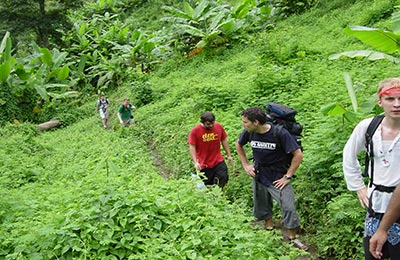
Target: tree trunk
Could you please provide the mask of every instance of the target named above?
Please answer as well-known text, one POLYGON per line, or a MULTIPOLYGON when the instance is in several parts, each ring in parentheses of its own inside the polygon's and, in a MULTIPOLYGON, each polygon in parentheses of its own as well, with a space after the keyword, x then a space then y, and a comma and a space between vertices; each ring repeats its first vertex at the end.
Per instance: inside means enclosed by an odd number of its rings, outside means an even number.
POLYGON ((48 130, 57 126, 61 124, 60 120, 51 120, 49 121, 38 125, 37 127, 40 131, 44 131, 48 130))
POLYGON ((48 23, 46 15, 45 4, 45 0, 39 0, 39 9, 40 19, 39 17, 40 22, 38 25, 38 40, 40 44, 41 47, 48 47, 49 44, 48 39, 48 32, 47 23, 48 23))

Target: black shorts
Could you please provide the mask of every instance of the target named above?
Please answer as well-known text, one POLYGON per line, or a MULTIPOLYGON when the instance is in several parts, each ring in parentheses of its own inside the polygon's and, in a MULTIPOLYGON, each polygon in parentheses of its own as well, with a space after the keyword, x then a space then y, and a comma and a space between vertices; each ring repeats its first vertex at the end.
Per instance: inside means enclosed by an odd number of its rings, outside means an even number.
POLYGON ((227 183, 229 178, 228 173, 227 165, 226 165, 225 161, 223 161, 219 163, 213 168, 206 168, 200 171, 205 173, 205 175, 206 179, 203 180, 205 185, 214 185, 212 184, 224 185, 227 183))

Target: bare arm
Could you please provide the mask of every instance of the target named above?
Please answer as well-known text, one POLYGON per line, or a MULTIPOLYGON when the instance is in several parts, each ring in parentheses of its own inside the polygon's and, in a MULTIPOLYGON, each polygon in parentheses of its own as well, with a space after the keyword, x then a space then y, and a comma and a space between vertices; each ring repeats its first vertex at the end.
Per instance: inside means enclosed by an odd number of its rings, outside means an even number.
POLYGON ((388 205, 387 210, 382 219, 376 232, 370 240, 370 244, 369 249, 371 254, 377 259, 381 259, 382 255, 382 248, 387 239, 387 233, 390 227, 396 220, 400 218, 400 184, 395 190, 390 201, 388 205))
POLYGON ((250 177, 255 177, 255 170, 254 165, 250 164, 249 163, 246 156, 246 153, 243 147, 236 140, 235 147, 237 152, 240 160, 244 169, 250 177))
POLYGON ((293 157, 289 168, 287 171, 287 175, 291 177, 293 176, 300 165, 302 161, 303 157, 303 153, 302 153, 301 149, 298 149, 293 152, 293 157))
POLYGON ((357 191, 357 195, 359 199, 360 203, 363 208, 368 208, 369 204, 369 199, 367 189, 367 187, 364 187, 358 190, 357 191))
POLYGON ((120 112, 117 112, 117 116, 121 124, 123 124, 123 120, 122 120, 120 112))
POLYGON ((200 170, 200 164, 197 160, 196 153, 196 146, 192 144, 189 144, 189 152, 196 169, 196 170, 200 170))
MULTIPOLYGON (((301 149, 298 149, 291 153, 293 154, 293 155, 290 166, 289 167, 285 176, 288 176, 289 178, 293 176, 300 165, 302 161, 303 157, 303 153, 302 153, 301 149)), ((290 181, 290 180, 284 177, 282 178, 277 180, 273 183, 276 188, 279 189, 283 189, 290 181)))
POLYGON ((225 139, 221 141, 224 151, 225 150, 228 160, 229 163, 232 163, 232 158, 231 153, 229 147, 229 145, 226 137, 225 139))

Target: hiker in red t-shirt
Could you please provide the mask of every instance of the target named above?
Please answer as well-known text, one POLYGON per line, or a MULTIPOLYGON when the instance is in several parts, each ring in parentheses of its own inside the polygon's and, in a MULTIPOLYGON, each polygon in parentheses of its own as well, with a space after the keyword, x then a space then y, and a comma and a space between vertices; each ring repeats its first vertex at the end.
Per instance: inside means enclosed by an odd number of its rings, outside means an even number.
POLYGON ((204 184, 209 185, 217 184, 222 188, 228 181, 228 173, 227 166, 221 153, 221 144, 226 153, 229 163, 231 163, 232 159, 227 138, 227 134, 221 124, 215 121, 215 115, 210 112, 205 112, 201 114, 200 121, 201 123, 193 128, 190 133, 188 138, 189 148, 189 152, 194 163, 196 170, 203 171, 205 175, 204 184))

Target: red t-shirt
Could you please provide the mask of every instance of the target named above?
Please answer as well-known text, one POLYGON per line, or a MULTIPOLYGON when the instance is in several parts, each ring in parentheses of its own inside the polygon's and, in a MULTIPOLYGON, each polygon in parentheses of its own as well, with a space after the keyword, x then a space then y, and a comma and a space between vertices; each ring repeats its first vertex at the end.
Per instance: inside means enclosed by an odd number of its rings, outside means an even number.
POLYGON ((224 160, 220 149, 222 140, 226 139, 227 135, 223 127, 219 123, 215 122, 213 128, 209 130, 205 129, 201 124, 194 127, 191 131, 188 138, 188 143, 196 146, 196 157, 198 161, 201 165, 201 169, 208 168, 213 168, 219 163, 224 160))

